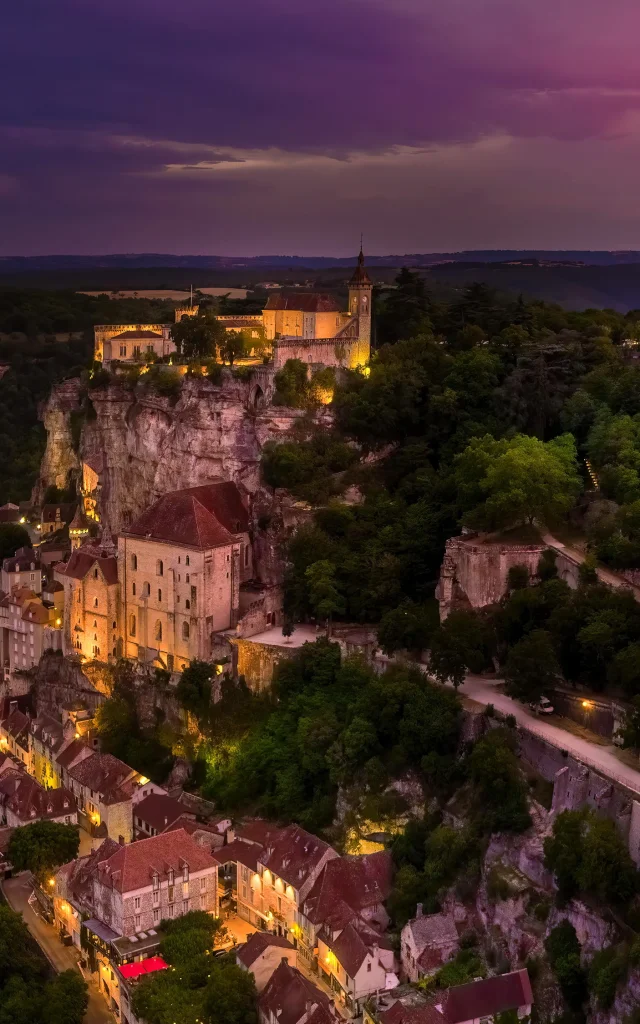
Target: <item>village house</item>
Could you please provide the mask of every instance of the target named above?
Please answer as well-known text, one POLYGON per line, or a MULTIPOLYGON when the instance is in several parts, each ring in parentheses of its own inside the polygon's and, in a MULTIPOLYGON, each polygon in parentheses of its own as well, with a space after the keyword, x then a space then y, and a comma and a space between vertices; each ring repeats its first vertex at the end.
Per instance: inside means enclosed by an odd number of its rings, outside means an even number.
POLYGON ((56 759, 58 754, 75 738, 75 728, 72 721, 68 720, 64 723, 46 714, 42 714, 30 722, 30 747, 32 762, 32 771, 37 781, 46 788, 56 788, 62 785, 62 776, 56 759))
POLYGON ((408 980, 415 983, 422 978, 427 978, 435 974, 457 952, 459 945, 458 933, 452 916, 443 914, 423 915, 422 904, 417 904, 417 916, 403 927, 401 934, 401 958, 403 971, 408 980))
POLYGON ((118 538, 118 564, 124 652, 128 658, 157 665, 170 671, 181 670, 194 659, 209 660, 212 634, 233 627, 238 619, 240 584, 253 575, 248 511, 234 482, 216 481, 211 483, 165 494, 138 517, 118 538))
POLYGON ((5 675, 12 675, 18 671, 25 672, 37 665, 45 648, 45 637, 49 646, 52 641, 52 632, 61 627, 62 621, 55 609, 45 605, 41 599, 33 590, 18 586, 0 600, 0 630, 2 653, 2 663, 5 675))
POLYGON ((65 789, 46 790, 21 768, 9 768, 0 772, 0 807, 4 822, 8 827, 18 827, 42 820, 46 820, 64 824, 77 824, 77 810, 73 795, 65 789))
MULTIPOLYGON (((194 909, 217 915, 217 862, 182 830, 137 841, 127 846, 121 846, 107 838, 95 852, 64 865, 57 873, 54 894, 54 910, 56 926, 61 935, 70 935, 78 948, 92 947, 93 970, 98 966, 109 968, 104 974, 100 971, 100 980, 113 980, 113 964, 122 958, 121 939, 125 941, 132 960, 150 937, 152 946, 158 942, 156 930, 161 921, 175 919, 194 909)), ((119 1005, 119 995, 109 983, 106 995, 119 1005)))
POLYGON ((197 815, 188 813, 184 805, 166 794, 152 793, 134 805, 134 833, 136 838, 144 838, 156 835, 168 830, 177 820, 186 818, 195 821, 197 815))
POLYGON ((253 975, 258 993, 262 992, 274 972, 284 959, 292 967, 297 967, 296 951, 292 944, 285 938, 269 932, 258 931, 252 934, 236 953, 236 962, 240 968, 247 971, 253 975))
POLYGON ((119 640, 118 625, 120 610, 117 559, 108 549, 86 545, 72 552, 67 562, 57 565, 54 573, 56 581, 64 587, 64 639, 63 650, 66 655, 75 653, 85 660, 100 660, 110 662, 122 655, 122 644, 119 640))
POLYGON ((498 1015, 511 1011, 515 1011, 519 1019, 530 1017, 533 1001, 532 991, 527 969, 523 969, 506 974, 475 981, 451 988, 447 992, 441 1004, 437 1004, 436 1009, 442 1013, 445 1024, 481 1024, 481 1022, 494 1021, 498 1015))
POLYGON ((15 589, 27 589, 38 595, 42 592, 42 577, 39 553, 30 547, 19 547, 12 557, 3 560, 0 582, 0 590, 8 594, 15 589))
POLYGON ((8 753, 23 764, 27 771, 31 772, 33 769, 30 745, 30 717, 18 708, 17 701, 11 701, 9 707, 9 715, 0 722, 0 752, 4 754, 8 753))
POLYGON ((140 774, 112 755, 89 750, 89 756, 78 757, 69 767, 64 769, 64 777, 78 804, 79 810, 79 823, 96 840, 108 837, 122 844, 131 843, 133 836, 133 796, 142 778, 140 774))
POLYGON ((165 833, 182 829, 193 838, 196 843, 213 854, 224 846, 227 833, 231 826, 230 819, 221 816, 205 823, 197 821, 188 811, 164 829, 165 833))
POLYGON ((260 1024, 335 1024, 340 1020, 331 999, 296 968, 289 965, 285 956, 270 978, 259 997, 258 1007, 260 1024))
POLYGON ((340 1002, 352 1016, 358 1016, 366 999, 375 992, 396 987, 399 981, 394 972, 395 960, 390 941, 365 923, 362 919, 356 918, 344 927, 332 933, 321 932, 318 938, 318 961, 321 977, 331 988, 340 1002))
POLYGON ((317 945, 317 938, 320 931, 330 934, 337 933, 348 924, 358 918, 380 933, 384 932, 390 920, 384 906, 391 889, 393 867, 390 851, 382 851, 360 856, 347 856, 335 858, 328 862, 300 908, 299 920, 301 945, 303 949, 314 949, 317 945))
POLYGON ((44 504, 41 511, 40 531, 41 537, 58 531, 70 524, 73 519, 76 509, 75 503, 51 503, 49 504, 44 504))

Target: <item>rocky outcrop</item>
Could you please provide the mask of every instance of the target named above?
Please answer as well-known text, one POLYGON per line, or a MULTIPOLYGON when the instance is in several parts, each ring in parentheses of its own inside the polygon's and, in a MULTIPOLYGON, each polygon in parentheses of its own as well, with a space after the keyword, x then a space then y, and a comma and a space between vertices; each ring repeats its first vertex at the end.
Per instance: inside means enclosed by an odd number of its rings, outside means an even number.
POLYGON ((142 381, 133 389, 120 382, 82 394, 79 381, 67 381, 55 388, 41 413, 49 437, 34 495, 40 498, 48 485, 67 486, 71 474, 79 480, 83 462, 91 466, 99 475, 99 509, 103 525, 114 536, 154 500, 166 491, 197 485, 218 478, 234 481, 250 498, 256 561, 262 582, 273 583, 282 579, 279 546, 284 520, 274 495, 260 484, 260 457, 266 442, 287 436, 304 411, 267 405, 271 377, 268 368, 259 368, 249 381, 238 380, 226 371, 219 386, 203 378, 184 378, 178 400, 152 392, 142 381), (72 426, 77 438, 75 452, 72 426))
POLYGON ((42 502, 45 489, 52 484, 62 490, 67 488, 71 480, 80 478, 80 463, 72 430, 72 417, 81 413, 81 386, 79 380, 74 379, 62 382, 53 389, 47 401, 40 406, 39 414, 47 432, 47 443, 40 469, 40 474, 32 495, 32 500, 37 504, 42 502))

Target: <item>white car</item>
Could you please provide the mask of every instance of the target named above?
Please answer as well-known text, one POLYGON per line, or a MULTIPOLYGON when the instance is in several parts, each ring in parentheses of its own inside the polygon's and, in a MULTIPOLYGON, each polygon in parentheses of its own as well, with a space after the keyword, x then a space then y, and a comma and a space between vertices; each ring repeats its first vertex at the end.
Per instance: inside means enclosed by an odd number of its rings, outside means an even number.
POLYGON ((536 714, 543 714, 545 715, 554 713, 554 708, 550 701, 546 696, 542 696, 538 702, 533 702, 529 704, 529 708, 536 714))

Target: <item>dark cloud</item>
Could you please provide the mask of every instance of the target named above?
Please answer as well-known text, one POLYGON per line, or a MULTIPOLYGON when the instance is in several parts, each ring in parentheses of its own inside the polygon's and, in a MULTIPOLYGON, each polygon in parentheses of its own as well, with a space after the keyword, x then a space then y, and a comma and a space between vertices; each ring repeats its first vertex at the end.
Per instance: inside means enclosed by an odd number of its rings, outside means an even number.
MULTIPOLYGON (((558 211, 553 197, 581 142, 596 143, 593 153, 610 177, 606 196, 598 182, 593 195, 607 206, 615 225, 616 168, 629 138, 635 136, 640 87, 636 50, 640 16, 636 0, 617 0, 615 13, 599 0, 334 0, 244 0, 228 5, 216 0, 55 0, 23 0, 4 13, 0 61, 0 211, 2 252, 149 248, 144 239, 163 249, 215 249, 218 244, 251 252, 290 246, 299 251, 339 251, 367 217, 388 225, 379 247, 388 249, 405 223, 406 249, 418 228, 427 250, 432 219, 451 224, 451 240, 438 246, 503 244, 517 226, 507 219, 508 195, 521 196, 523 224, 528 223, 527 196, 536 192, 552 151, 558 165, 548 187, 550 215, 535 226, 546 231, 544 245, 577 244, 568 237, 585 211, 581 182, 588 170, 581 166, 558 211), (515 178, 496 190, 505 148, 482 149, 482 141, 507 137, 515 178), (478 211, 471 203, 493 210, 495 239, 475 237, 478 211), (411 163, 403 152, 407 146, 424 152, 411 163), (466 212, 468 241, 458 220, 466 212), (527 153, 527 163, 519 165, 514 155, 527 153)), ((620 245, 616 227, 609 238, 599 234, 592 245, 620 245)), ((510 244, 533 245, 530 232, 510 244)))

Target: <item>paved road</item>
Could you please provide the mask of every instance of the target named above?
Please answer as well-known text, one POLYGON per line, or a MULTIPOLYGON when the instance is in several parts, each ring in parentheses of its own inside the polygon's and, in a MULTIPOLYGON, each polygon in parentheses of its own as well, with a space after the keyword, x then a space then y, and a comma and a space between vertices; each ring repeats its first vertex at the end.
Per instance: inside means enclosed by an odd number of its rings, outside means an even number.
POLYGON ((590 766, 627 786, 640 794, 640 772, 620 761, 616 756, 614 747, 594 744, 553 724, 553 716, 548 717, 533 715, 522 705, 500 691, 499 687, 503 681, 469 675, 460 689, 460 694, 471 698, 485 705, 491 703, 499 710, 507 714, 513 714, 519 725, 545 738, 556 747, 566 750, 590 766))
MULTIPOLYGON (((13 909, 21 913, 30 931, 49 960, 57 971, 76 969, 79 956, 77 948, 63 946, 58 939, 55 929, 33 911, 28 901, 32 891, 29 875, 25 873, 3 882, 2 887, 7 900, 13 909)), ((114 1024, 114 1018, 94 983, 88 981, 89 991, 89 1002, 84 1024, 114 1024)))
MULTIPOLYGON (((634 586, 621 575, 603 567, 597 567, 596 572, 600 581, 613 588, 630 590, 634 595, 636 600, 640 601, 640 587, 634 586)), ((546 544, 555 549, 565 554, 571 559, 578 564, 582 564, 586 559, 585 553, 572 546, 564 544, 548 532, 543 532, 542 537, 546 544)))

